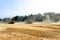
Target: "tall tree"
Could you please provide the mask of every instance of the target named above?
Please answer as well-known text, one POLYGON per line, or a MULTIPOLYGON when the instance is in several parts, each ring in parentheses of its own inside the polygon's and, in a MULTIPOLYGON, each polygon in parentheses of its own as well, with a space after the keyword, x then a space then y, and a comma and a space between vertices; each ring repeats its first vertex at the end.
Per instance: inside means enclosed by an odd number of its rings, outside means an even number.
POLYGON ((14 21, 18 21, 19 17, 20 16, 16 16, 11 19, 14 21))

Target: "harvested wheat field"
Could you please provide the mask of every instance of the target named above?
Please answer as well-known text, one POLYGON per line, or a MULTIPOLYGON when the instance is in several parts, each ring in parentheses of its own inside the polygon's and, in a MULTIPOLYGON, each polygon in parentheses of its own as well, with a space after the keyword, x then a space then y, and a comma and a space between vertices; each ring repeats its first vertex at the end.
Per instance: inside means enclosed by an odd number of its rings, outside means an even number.
POLYGON ((14 24, 6 24, 0 23, 0 40, 60 40, 60 24, 41 24, 43 23, 39 24, 35 23, 36 24, 26 24, 22 23, 14 24))

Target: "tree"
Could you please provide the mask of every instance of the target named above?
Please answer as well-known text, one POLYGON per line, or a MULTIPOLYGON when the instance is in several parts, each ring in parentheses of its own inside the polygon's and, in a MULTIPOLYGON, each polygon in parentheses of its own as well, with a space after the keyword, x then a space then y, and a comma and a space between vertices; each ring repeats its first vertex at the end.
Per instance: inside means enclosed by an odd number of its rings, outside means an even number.
POLYGON ((17 19, 21 22, 24 21, 24 17, 22 16, 21 16, 17 19))
POLYGON ((29 17, 25 15, 23 18, 23 22, 24 21, 29 17))
POLYGON ((51 19, 51 22, 57 22, 59 18, 58 17, 56 13, 52 12, 47 12, 49 13, 44 13, 44 19, 45 19, 48 20, 48 19, 45 18, 48 18, 45 16, 49 16, 49 19, 50 21, 51 19))
POLYGON ((18 21, 19 17, 20 16, 16 16, 11 19, 14 21, 18 21))
POLYGON ((43 17, 40 13, 38 14, 37 14, 33 17, 35 17, 35 21, 43 22, 41 21, 43 21, 43 17))
POLYGON ((1 22, 3 20, 1 19, 0 19, 1 22))
POLYGON ((29 14, 25 21, 26 23, 31 24, 33 23, 33 14, 30 15, 29 14))
POLYGON ((3 18, 2 20, 3 22, 7 22, 11 21, 11 18, 3 18))

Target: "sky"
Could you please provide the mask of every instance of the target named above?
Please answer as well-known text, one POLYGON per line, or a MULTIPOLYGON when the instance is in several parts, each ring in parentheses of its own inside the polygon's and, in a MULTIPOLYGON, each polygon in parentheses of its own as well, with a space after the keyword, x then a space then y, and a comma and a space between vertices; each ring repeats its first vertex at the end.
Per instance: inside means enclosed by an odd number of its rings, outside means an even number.
POLYGON ((41 13, 42 14, 46 12, 54 12, 59 13, 60 11, 60 0, 0 0, 0 18, 10 17, 17 16, 15 15, 21 16, 25 15, 34 14, 41 13))

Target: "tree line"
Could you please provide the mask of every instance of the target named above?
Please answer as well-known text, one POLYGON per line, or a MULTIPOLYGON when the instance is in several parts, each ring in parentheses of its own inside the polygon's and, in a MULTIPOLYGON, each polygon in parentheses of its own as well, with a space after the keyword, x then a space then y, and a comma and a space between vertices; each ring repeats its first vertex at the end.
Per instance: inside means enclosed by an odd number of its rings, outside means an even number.
POLYGON ((12 20, 16 22, 23 22, 31 20, 35 22, 40 22, 49 21, 50 20, 52 22, 59 22, 60 20, 60 13, 51 12, 47 12, 42 15, 41 13, 35 14, 36 15, 31 14, 27 16, 28 15, 22 16, 15 16, 11 18, 5 18, 1 19, 0 17, 0 21, 4 22, 8 22, 12 20))

